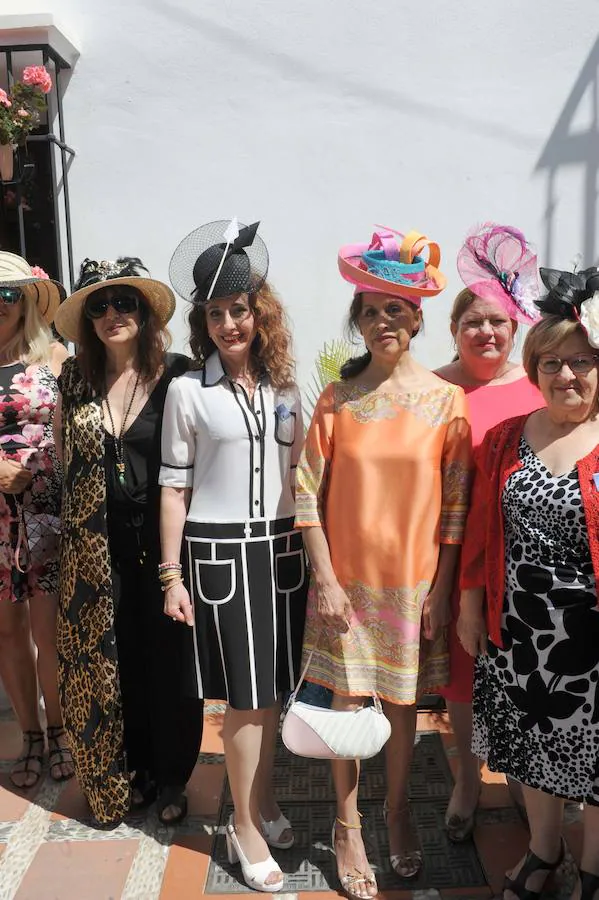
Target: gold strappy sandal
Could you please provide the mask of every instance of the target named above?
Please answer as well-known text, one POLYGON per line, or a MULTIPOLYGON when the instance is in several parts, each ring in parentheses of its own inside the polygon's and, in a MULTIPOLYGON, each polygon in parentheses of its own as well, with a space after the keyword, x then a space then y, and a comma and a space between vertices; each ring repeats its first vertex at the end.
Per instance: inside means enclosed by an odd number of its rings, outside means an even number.
MULTIPOLYGON (((421 849, 408 849, 396 854, 391 854, 389 858, 392 869, 401 879, 411 879, 418 876, 423 866, 423 857, 421 849)), ((409 816, 409 803, 395 811, 389 807, 387 799, 385 799, 383 810, 383 816, 386 826, 387 824, 388 814, 392 811, 400 815, 405 813, 409 816)))
MULTIPOLYGON (((355 900, 369 900, 377 895, 378 889, 376 879, 372 871, 364 873, 355 868, 353 872, 347 872, 343 874, 338 872, 339 881, 344 892, 351 898, 355 898, 355 900), (375 889, 373 894, 369 893, 364 894, 355 892, 358 884, 363 884, 367 889, 370 885, 375 889)), ((362 827, 361 823, 353 824, 346 822, 338 817, 336 817, 332 827, 331 844, 334 856, 336 853, 335 847, 336 827, 337 822, 347 829, 356 829, 360 830, 362 827)), ((361 819, 361 813, 358 813, 361 819)))

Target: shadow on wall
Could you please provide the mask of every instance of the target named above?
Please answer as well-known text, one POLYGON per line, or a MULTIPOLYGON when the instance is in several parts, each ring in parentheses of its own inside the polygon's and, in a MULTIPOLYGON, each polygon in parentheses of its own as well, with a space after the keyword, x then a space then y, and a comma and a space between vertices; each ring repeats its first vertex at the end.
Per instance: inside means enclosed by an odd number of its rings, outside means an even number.
POLYGON ((581 248, 584 266, 597 264, 597 232, 599 156, 599 37, 588 57, 535 167, 535 172, 545 172, 547 180, 545 214, 545 245, 543 258, 545 265, 552 266, 555 234, 555 215, 558 199, 556 192, 556 177, 563 167, 579 167, 584 171, 583 194, 581 198, 583 244, 581 248), (579 124, 586 102, 589 115, 587 125, 579 124))

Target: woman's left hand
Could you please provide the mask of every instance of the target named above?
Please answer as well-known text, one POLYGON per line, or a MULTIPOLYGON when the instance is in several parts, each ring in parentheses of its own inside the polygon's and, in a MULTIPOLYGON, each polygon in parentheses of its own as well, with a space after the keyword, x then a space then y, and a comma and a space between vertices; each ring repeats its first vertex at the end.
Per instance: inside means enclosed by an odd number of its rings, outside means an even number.
POLYGON ((447 592, 439 587, 433 586, 429 592, 424 602, 422 618, 422 623, 424 636, 427 640, 434 641, 438 636, 442 629, 448 627, 451 617, 451 609, 449 597, 447 592))

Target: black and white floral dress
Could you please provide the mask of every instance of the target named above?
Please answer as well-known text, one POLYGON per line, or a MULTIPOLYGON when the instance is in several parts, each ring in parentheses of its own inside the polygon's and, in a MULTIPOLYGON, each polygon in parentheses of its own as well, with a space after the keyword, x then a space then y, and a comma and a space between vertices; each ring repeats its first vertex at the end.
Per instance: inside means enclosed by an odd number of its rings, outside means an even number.
POLYGON ((501 629, 503 650, 490 643, 487 657, 479 657, 475 668, 473 752, 487 761, 490 769, 506 774, 533 788, 580 802, 599 805, 599 617, 596 588, 576 467, 568 474, 553 477, 522 437, 518 448, 523 467, 510 476, 505 486, 502 501, 505 531, 506 587, 501 629))

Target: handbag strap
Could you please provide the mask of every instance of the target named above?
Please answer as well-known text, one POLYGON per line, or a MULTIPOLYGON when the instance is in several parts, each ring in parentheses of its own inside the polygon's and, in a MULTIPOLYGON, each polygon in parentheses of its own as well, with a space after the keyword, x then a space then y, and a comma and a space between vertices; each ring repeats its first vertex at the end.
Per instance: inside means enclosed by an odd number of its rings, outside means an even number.
POLYGON ((21 499, 15 496, 15 501, 17 516, 17 539, 16 546, 14 550, 14 563, 15 567, 20 574, 25 574, 31 567, 31 552, 29 546, 23 506, 21 499), (23 557, 23 565, 21 560, 23 557))
MULTIPOLYGON (((313 654, 318 648, 323 630, 322 628, 319 633, 318 638, 315 645, 308 655, 308 658, 297 683, 290 695, 286 705, 288 709, 295 701, 304 681, 312 660, 313 654)), ((379 697, 374 691, 371 696, 377 711, 382 712, 382 706, 379 697)), ((352 627, 347 619, 345 619, 349 632, 355 637, 352 627)))

